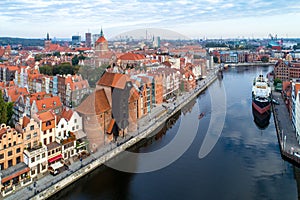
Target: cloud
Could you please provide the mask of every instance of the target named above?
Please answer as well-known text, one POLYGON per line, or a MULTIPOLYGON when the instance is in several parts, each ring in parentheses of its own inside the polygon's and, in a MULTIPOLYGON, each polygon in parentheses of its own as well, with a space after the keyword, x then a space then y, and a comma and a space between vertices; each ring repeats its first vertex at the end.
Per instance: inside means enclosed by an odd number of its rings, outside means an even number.
MULTIPOLYGON (((2 0, 0 3, 2 10, 0 14, 0 19, 5 22, 0 25, 1 29, 6 31, 7 36, 16 29, 11 26, 18 26, 20 29, 20 34, 22 34, 23 27, 22 23, 32 26, 46 27, 40 30, 44 32, 46 28, 51 29, 51 31, 59 33, 67 23, 71 31, 64 30, 64 34, 68 34, 88 29, 86 28, 95 29, 101 26, 106 27, 134 27, 151 26, 160 28, 165 27, 172 27, 180 31, 179 25, 183 24, 186 25, 190 24, 208 22, 214 23, 222 20, 239 19, 250 17, 275 16, 284 13, 299 13, 300 6, 281 6, 287 3, 283 0, 270 1, 264 0, 251 0, 247 1, 241 0, 201 0, 196 2, 188 0, 182 1, 164 1, 152 0, 148 1, 136 0, 119 1, 109 0, 103 0, 99 1, 93 0, 19 0, 12 2, 9 0, 2 0), (72 28, 72 24, 76 25, 72 28)), ((297 0, 291 0, 288 5, 297 5, 297 0)), ((42 33, 37 32, 31 34, 36 36, 42 33)), ((296 22, 296 19, 291 18, 296 22)))

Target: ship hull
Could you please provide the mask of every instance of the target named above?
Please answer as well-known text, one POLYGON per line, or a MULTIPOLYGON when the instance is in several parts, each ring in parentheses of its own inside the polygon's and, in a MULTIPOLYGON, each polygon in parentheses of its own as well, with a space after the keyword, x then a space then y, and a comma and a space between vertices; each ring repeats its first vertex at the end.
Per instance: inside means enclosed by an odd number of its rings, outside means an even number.
POLYGON ((270 111, 271 106, 271 102, 269 101, 265 102, 261 102, 254 99, 252 102, 252 106, 258 113, 263 114, 270 111))
POLYGON ((264 129, 268 127, 270 119, 271 113, 272 112, 266 112, 262 114, 259 113, 256 109, 252 108, 253 118, 254 116, 254 121, 256 125, 258 128, 263 130, 264 129))

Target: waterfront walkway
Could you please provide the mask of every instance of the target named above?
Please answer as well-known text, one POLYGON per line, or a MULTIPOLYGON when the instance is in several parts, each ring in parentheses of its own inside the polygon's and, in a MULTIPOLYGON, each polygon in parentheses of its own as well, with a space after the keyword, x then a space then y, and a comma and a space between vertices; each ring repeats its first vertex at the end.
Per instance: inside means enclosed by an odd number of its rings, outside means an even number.
POLYGON ((273 111, 275 124, 276 126, 277 134, 282 155, 287 157, 287 158, 291 159, 299 164, 300 164, 299 159, 298 157, 293 154, 295 153, 299 153, 300 155, 300 146, 297 140, 296 133, 295 129, 289 116, 289 113, 285 103, 281 95, 281 93, 273 91, 273 98, 277 100, 280 104, 281 105, 277 105, 273 104, 273 111))
POLYGON ((6 199, 11 200, 17 199, 22 200, 29 199, 35 196, 36 199, 42 199, 34 195, 36 195, 52 186, 65 178, 78 173, 78 174, 82 173, 84 167, 92 163, 106 154, 116 149, 119 145, 124 143, 128 141, 133 137, 140 135, 146 131, 160 120, 166 116, 161 116, 161 113, 171 111, 176 109, 180 105, 186 103, 191 96, 195 93, 199 92, 207 87, 209 82, 213 81, 216 77, 217 69, 209 74, 206 79, 199 81, 199 82, 195 91, 184 93, 180 96, 177 97, 176 101, 169 103, 164 103, 161 105, 154 107, 148 115, 140 119, 138 123, 138 130, 133 132, 129 133, 123 137, 119 137, 116 142, 112 142, 98 149, 97 151, 81 161, 74 162, 70 165, 68 170, 66 170, 55 176, 47 175, 35 181, 35 183, 16 191, 12 194, 4 198, 6 199))

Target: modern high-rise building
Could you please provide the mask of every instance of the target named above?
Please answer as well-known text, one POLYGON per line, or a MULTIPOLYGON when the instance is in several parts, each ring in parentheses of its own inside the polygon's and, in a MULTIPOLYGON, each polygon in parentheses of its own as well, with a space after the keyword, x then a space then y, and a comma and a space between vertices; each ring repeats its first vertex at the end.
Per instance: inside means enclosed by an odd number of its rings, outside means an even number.
POLYGON ((91 33, 85 33, 85 46, 87 47, 91 47, 92 42, 91 38, 92 40, 91 33))
POLYGON ((80 45, 81 41, 81 36, 77 35, 78 36, 72 36, 72 44, 73 46, 80 45))

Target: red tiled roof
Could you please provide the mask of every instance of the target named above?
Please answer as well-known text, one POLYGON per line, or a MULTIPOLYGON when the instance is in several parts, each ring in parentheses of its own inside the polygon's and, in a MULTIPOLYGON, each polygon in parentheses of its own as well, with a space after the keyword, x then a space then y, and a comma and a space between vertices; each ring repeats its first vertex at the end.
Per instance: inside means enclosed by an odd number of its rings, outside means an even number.
POLYGON ((39 114, 38 117, 40 120, 44 122, 47 121, 55 119, 55 114, 54 113, 50 111, 45 111, 47 112, 41 113, 39 114))
POLYGON ((26 116, 25 117, 24 115, 23 120, 22 128, 26 127, 30 122, 30 118, 26 116))
POLYGON ((97 90, 88 96, 76 109, 79 113, 86 114, 94 114, 98 115, 107 111, 111 108, 106 95, 104 89, 99 89, 101 90, 97 90))
POLYGON ((100 36, 96 42, 97 43, 103 43, 107 41, 104 36, 101 36, 101 38, 100 36))
POLYGON ((108 128, 106 132, 110 134, 112 133, 112 131, 115 121, 116 120, 112 119, 111 120, 109 124, 108 128))
POLYGON ((65 118, 68 122, 70 120, 73 114, 73 112, 70 108, 69 110, 64 109, 62 113, 62 117, 65 118))
POLYGON ((131 60, 135 61, 144 60, 145 58, 145 56, 141 54, 137 54, 129 52, 130 53, 126 53, 120 56, 119 59, 122 60, 131 60))
POLYGON ((47 110, 62 106, 61 100, 60 100, 59 96, 54 96, 50 97, 43 97, 43 98, 39 100, 37 98, 36 103, 37 107, 39 112, 45 110, 47 110))
POLYGON ((130 77, 128 75, 124 74, 114 73, 106 72, 100 79, 97 83, 97 85, 101 85, 106 86, 113 87, 121 89, 124 89, 127 82, 130 81, 130 77))

